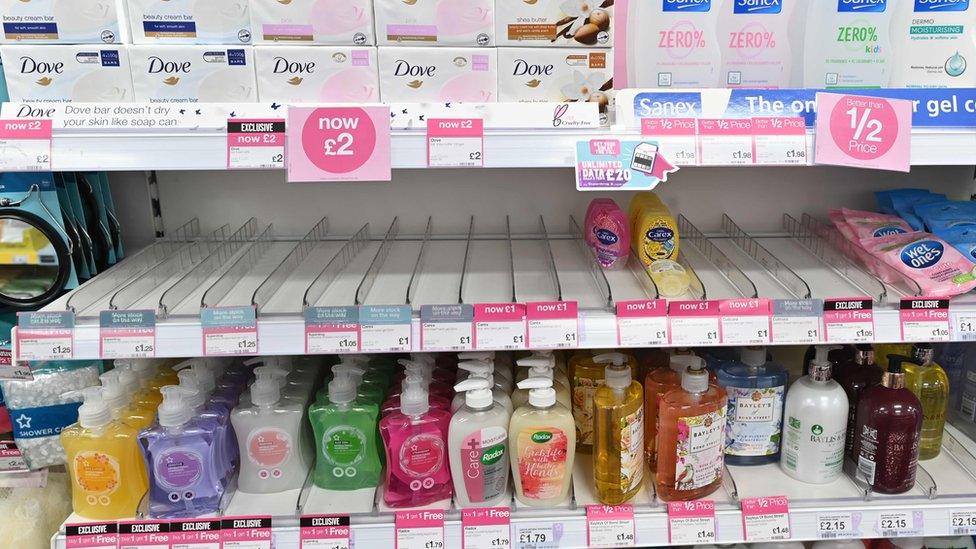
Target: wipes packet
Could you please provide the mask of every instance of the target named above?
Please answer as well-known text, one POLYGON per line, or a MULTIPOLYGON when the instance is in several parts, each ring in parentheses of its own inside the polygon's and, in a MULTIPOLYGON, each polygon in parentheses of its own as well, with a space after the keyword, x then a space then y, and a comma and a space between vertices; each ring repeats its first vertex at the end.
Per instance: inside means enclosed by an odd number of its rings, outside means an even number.
POLYGON ((852 210, 844 208, 841 212, 845 220, 854 232, 854 242, 866 238, 876 238, 894 234, 902 234, 914 231, 912 227, 898 216, 864 211, 852 210))
POLYGON ((946 201, 929 204, 920 204, 915 207, 915 212, 924 222, 930 231, 937 233, 949 228, 961 226, 971 226, 976 227, 976 201, 946 201))
POLYGON ((963 254, 969 260, 976 262, 976 226, 957 226, 940 231, 937 235, 953 246, 963 254))
POLYGON ((903 234, 892 234, 876 238, 863 238, 861 243, 871 254, 913 279, 920 287, 925 295, 945 297, 966 293, 976 288, 976 265, 944 240, 933 234, 917 231, 903 234))
POLYGON ((895 215, 896 211, 893 204, 893 198, 897 196, 905 200, 911 199, 912 197, 916 198, 931 194, 929 190, 916 188, 906 188, 904 189, 899 189, 875 192, 878 209, 884 213, 895 215))
POLYGON ((891 199, 896 214, 907 222, 915 230, 925 230, 924 222, 915 213, 915 208, 917 205, 941 202, 948 200, 944 194, 929 193, 924 195, 915 196, 903 195, 893 195, 891 199))

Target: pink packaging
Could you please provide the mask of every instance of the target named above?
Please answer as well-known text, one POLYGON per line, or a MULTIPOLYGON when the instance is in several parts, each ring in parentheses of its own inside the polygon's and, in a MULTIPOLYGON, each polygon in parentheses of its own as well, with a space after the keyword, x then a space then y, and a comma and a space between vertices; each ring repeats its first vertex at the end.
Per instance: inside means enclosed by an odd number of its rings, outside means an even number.
POLYGON ((841 212, 846 222, 854 232, 855 241, 866 238, 876 238, 896 234, 905 234, 913 231, 912 227, 905 221, 897 216, 872 212, 852 210, 844 208, 841 212))
POLYGON ((631 235, 627 214, 618 206, 614 200, 607 198, 593 199, 589 206, 586 214, 584 230, 586 243, 593 249, 601 268, 614 270, 625 268, 630 252, 631 235))
POLYGON ((909 232, 905 234, 895 234, 874 238, 864 238, 860 242, 871 254, 903 273, 918 283, 925 296, 949 297, 968 292, 976 288, 976 266, 953 247, 940 238, 930 233, 922 232, 909 232))

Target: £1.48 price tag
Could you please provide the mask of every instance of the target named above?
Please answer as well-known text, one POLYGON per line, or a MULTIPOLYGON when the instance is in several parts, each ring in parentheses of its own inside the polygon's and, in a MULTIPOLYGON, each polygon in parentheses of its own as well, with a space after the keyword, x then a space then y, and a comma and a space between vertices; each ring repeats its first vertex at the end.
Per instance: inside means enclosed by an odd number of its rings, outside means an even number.
POLYGON ((18 323, 16 347, 18 361, 70 360, 73 356, 73 339, 75 319, 72 313, 65 311, 58 312, 17 312, 18 323))
POLYGON ((152 520, 148 521, 123 521, 118 523, 118 549, 170 549, 171 545, 169 535, 170 525, 168 521, 161 521, 152 520))
POLYGON ((900 318, 902 341, 929 342, 946 342, 950 340, 950 327, 949 300, 938 298, 910 298, 901 300, 900 309, 900 318))
POLYGON ((770 341, 770 330, 771 326, 770 309, 770 300, 762 298, 756 299, 736 299, 722 300, 719 306, 722 337, 723 343, 727 345, 767 345, 770 341))
POLYGON ((509 508, 503 507, 493 507, 495 508, 467 509, 462 509, 462 549, 507 549, 511 547, 511 526, 510 522, 511 512, 509 508))
POLYGON ((118 549, 118 524, 115 522, 93 523, 65 524, 65 543, 67 549, 118 549))
POLYGON ((668 502, 668 520, 669 542, 673 545, 698 545, 714 543, 716 539, 715 516, 715 506, 713 500, 693 500, 695 501, 668 502))
POLYGON ((131 358, 154 358, 156 353, 156 315, 154 310, 109 310, 100 312, 100 356, 104 359, 131 358))
POLYGON ((475 348, 482 350, 520 350, 526 348, 526 305, 516 303, 483 303, 474 305, 475 348))
POLYGON ((746 542, 760 542, 791 539, 791 534, 788 498, 784 496, 772 496, 769 497, 745 498, 741 500, 741 510, 746 542))
POLYGON ((421 349, 425 351, 445 351, 458 352, 473 350, 473 335, 474 307, 469 304, 451 304, 449 305, 422 305, 421 310, 421 349))
POLYGON ((587 514, 587 529, 588 547, 632 547, 636 545, 635 540, 636 534, 633 505, 617 505, 613 506, 601 505, 589 505, 586 510, 587 514))
POLYGON ((306 307, 304 311, 305 329, 306 354, 332 354, 355 353, 359 351, 360 336, 359 331, 359 308, 355 306, 335 306, 331 307, 306 307))
POLYGON ((721 335, 719 315, 720 302, 716 300, 706 300, 704 301, 673 301, 669 303, 669 326, 672 345, 684 347, 707 345, 717 345, 721 343, 721 335))
POLYGON ((286 166, 284 160, 285 148, 285 119, 229 119, 227 123, 227 169, 282 169, 286 166))
POLYGON ((830 343, 869 343, 874 341, 874 332, 873 299, 866 297, 831 299, 824 301, 824 312, 823 316, 825 333, 825 342, 830 343))
POLYGON ((578 338, 578 303, 574 301, 558 301, 556 302, 543 302, 527 303, 527 346, 531 348, 546 349, 577 348, 579 343, 578 338))
POLYGON ((52 167, 51 154, 51 145, 53 128, 51 119, 2 119, 0 123, 0 172, 26 172, 51 171, 52 167))
POLYGON ((444 512, 440 510, 423 510, 421 511, 411 511, 397 512, 395 520, 395 549, 444 549, 444 512))
POLYGON ((241 307, 210 307, 201 309, 201 323, 203 331, 203 348, 205 356, 253 355, 258 353, 258 336, 255 306, 243 306, 241 307))
POLYGON ((427 135, 428 167, 484 167, 483 150, 484 123, 482 119, 467 118, 457 119, 429 119, 427 123, 427 135))
POLYGON ((641 347, 667 345, 669 340, 668 335, 667 303, 665 299, 649 300, 621 301, 616 303, 616 311, 618 334, 618 346, 623 347, 641 347))
POLYGON ((301 542, 300 549, 350 549, 350 519, 348 515, 315 515, 313 516, 303 516, 300 520, 300 538, 301 542))
POLYGON ((221 525, 222 549, 271 549, 273 537, 272 518, 267 516, 255 516, 245 517, 230 517, 221 519, 221 525))

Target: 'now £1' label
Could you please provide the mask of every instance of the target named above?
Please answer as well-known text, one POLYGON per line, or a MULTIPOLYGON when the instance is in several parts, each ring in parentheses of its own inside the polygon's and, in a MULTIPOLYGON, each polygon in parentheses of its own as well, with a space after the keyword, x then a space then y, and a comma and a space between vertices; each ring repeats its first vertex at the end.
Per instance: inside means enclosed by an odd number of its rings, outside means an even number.
POLYGON ((665 345, 669 342, 668 333, 667 302, 664 298, 654 300, 645 300, 623 301, 616 303, 616 310, 618 333, 618 345, 622 347, 641 347, 661 345, 665 345))

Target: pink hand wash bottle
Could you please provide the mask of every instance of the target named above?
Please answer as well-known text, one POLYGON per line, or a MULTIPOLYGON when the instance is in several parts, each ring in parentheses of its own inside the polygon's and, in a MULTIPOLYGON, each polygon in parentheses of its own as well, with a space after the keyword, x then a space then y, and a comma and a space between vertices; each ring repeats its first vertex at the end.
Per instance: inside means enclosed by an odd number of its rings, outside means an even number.
POLYGON ((614 200, 607 198, 601 198, 592 200, 588 208, 585 220, 584 236, 587 243, 593 250, 601 267, 610 270, 616 270, 625 268, 630 252, 630 228, 627 214, 618 206, 614 200))
POLYGON ((380 430, 386 453, 386 479, 384 497, 385 503, 391 507, 411 507, 425 505, 451 497, 453 489, 449 465, 447 439, 451 415, 449 411, 429 407, 428 396, 423 379, 417 376, 408 376, 403 383, 403 391, 400 396, 400 410, 390 414, 380 421, 380 430))

